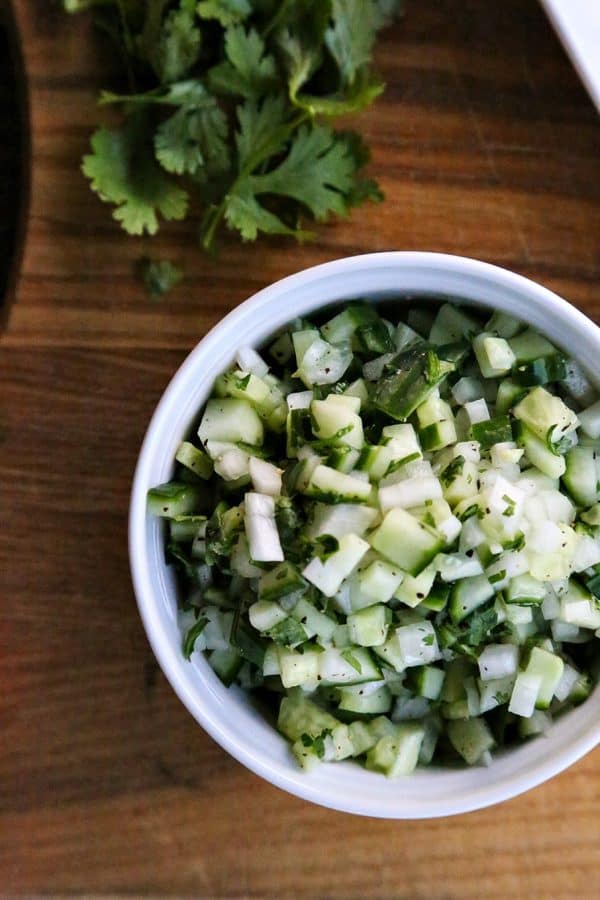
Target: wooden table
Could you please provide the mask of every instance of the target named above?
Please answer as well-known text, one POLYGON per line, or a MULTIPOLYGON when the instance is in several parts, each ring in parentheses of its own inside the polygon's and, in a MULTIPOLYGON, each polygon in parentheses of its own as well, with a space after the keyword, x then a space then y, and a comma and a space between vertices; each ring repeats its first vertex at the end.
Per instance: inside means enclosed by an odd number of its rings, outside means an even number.
POLYGON ((144 297, 131 270, 148 243, 124 238, 77 172, 96 114, 94 94, 107 77, 108 63, 85 18, 69 19, 45 0, 16 0, 16 11, 27 69, 32 130, 30 203, 22 260, 0 354, 0 469, 2 481, 0 672, 0 893, 172 894, 210 897, 587 898, 600 895, 600 753, 598 749, 552 782, 497 808, 452 819, 415 823, 365 820, 320 809, 280 792, 243 769, 204 734, 182 706, 157 668, 139 622, 128 574, 126 520, 131 474, 148 419, 171 374, 190 348, 227 311, 264 284, 312 263, 367 250, 419 248, 471 255, 506 266, 543 282, 599 320, 599 130, 597 116, 535 1, 420 0, 382 40, 377 61, 389 85, 386 94, 360 123, 374 150, 373 169, 388 199, 320 232, 316 243, 296 250, 274 239, 256 250, 227 240, 217 261, 199 255, 190 231, 168 227, 153 248, 186 263, 187 279, 169 298, 154 304, 144 297))

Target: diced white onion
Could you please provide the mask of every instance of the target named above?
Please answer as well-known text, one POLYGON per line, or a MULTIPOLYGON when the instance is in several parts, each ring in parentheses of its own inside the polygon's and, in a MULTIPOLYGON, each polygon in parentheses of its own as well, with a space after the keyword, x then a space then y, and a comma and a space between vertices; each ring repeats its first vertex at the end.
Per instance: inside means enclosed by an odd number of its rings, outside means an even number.
POLYGON ((490 644, 484 648, 478 659, 481 680, 486 681, 503 678, 514 675, 517 671, 519 659, 519 652, 517 646, 510 644, 490 644))
POLYGON ((240 369, 245 372, 251 373, 262 379, 269 372, 269 367, 257 351, 247 345, 239 349, 236 356, 236 361, 240 369))
POLYGON ((541 676, 525 672, 521 672, 517 677, 513 689, 508 709, 509 712, 528 719, 533 713, 541 685, 542 680, 541 676))

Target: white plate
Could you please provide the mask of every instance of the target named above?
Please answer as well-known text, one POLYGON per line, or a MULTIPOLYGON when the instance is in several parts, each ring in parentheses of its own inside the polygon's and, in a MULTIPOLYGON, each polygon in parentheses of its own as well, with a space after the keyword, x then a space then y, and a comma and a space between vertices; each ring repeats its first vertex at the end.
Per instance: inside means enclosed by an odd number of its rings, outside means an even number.
POLYGON ((572 61, 598 110, 600 111, 600 0, 541 0, 572 61))

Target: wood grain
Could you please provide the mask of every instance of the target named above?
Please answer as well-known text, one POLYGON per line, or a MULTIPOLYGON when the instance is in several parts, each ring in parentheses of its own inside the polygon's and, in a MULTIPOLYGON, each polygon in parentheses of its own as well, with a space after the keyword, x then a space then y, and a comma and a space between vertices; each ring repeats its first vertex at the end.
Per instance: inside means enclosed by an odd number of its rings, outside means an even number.
POLYGON ((4 526, 0 531, 0 729, 0 895, 78 894, 278 898, 404 898, 414 900, 595 897, 600 895, 600 750, 549 783, 500 807, 453 819, 415 823, 365 821, 307 805, 252 776, 212 742, 188 715, 157 668, 139 622, 129 579, 126 543, 127 496, 138 449, 153 406, 185 353, 224 312, 267 283, 309 264, 366 250, 417 248, 467 254, 509 266, 550 286, 600 321, 599 127, 596 115, 534 0, 481 4, 471 0, 422 0, 383 38, 378 60, 389 90, 360 123, 374 150, 372 170, 387 192, 387 202, 320 231, 315 244, 296 249, 273 239, 256 252, 225 238, 217 261, 199 255, 191 229, 165 227, 154 251, 186 262, 187 280, 160 305, 147 301, 133 276, 133 265, 149 243, 125 238, 78 173, 78 162, 97 117, 93 96, 111 75, 111 62, 84 18, 69 19, 43 0, 14 2, 27 67, 32 133, 31 198, 22 266, 0 350, 0 464, 4 526))

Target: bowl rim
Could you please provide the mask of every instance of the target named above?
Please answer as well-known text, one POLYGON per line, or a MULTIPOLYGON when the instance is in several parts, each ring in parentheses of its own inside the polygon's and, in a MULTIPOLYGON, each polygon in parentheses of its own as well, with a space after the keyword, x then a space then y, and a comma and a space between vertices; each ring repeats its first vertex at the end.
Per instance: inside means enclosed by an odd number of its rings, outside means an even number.
MULTIPOLYGON (((256 313, 290 291, 326 278, 345 277, 366 267, 374 274, 380 269, 392 266, 400 269, 412 266, 429 267, 505 287, 536 299, 538 303, 567 317, 575 330, 593 331, 600 350, 600 329, 586 316, 562 298, 536 282, 504 268, 471 258, 440 253, 413 251, 386 251, 341 258, 304 269, 277 281, 253 294, 222 318, 190 351, 169 382, 156 407, 144 436, 134 474, 129 515, 129 552, 131 575, 139 612, 151 647, 163 671, 176 694, 205 731, 235 758, 253 772, 283 790, 327 808, 368 816, 386 818, 430 818, 458 814, 490 806, 516 796, 540 784, 567 768, 600 743, 600 721, 594 726, 577 730, 562 749, 510 779, 491 783, 451 802, 398 812, 378 809, 376 805, 348 796, 325 795, 322 787, 314 784, 304 773, 299 779, 296 774, 276 766, 266 756, 251 752, 228 728, 223 717, 208 709, 198 691, 193 689, 176 656, 165 640, 157 613, 158 598, 152 588, 150 577, 150 561, 145 542, 145 500, 148 469, 156 442, 165 424, 165 411, 199 358, 220 342, 221 336, 242 322, 247 315, 256 313)), ((383 292, 374 286, 373 294, 383 292)), ((411 292, 423 296, 426 291, 411 292)), ((401 284, 396 293, 403 293, 401 284)))

